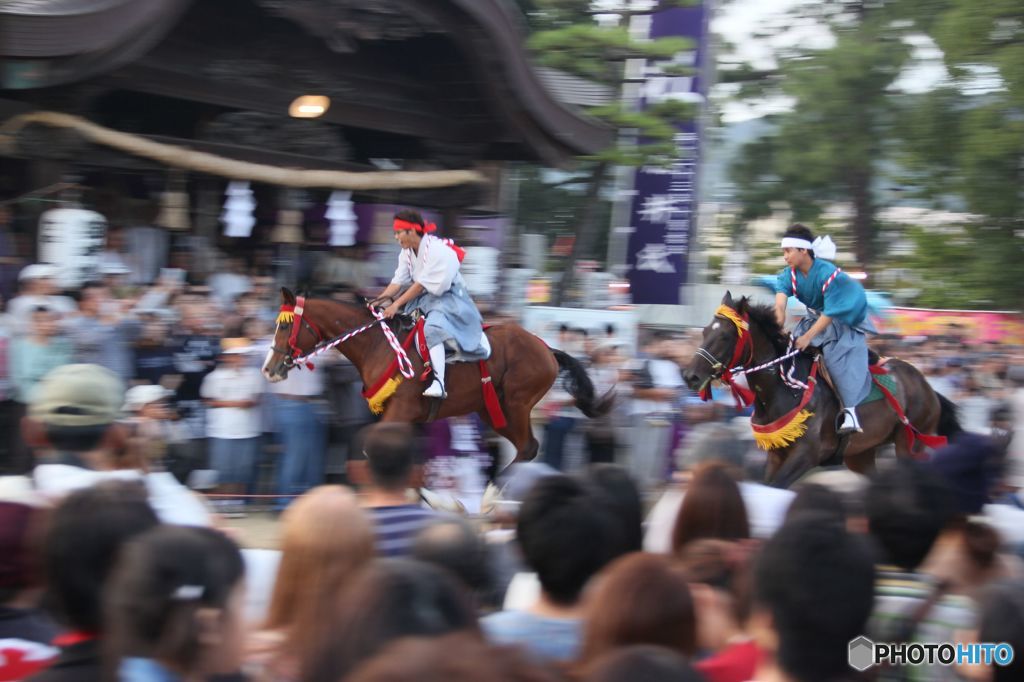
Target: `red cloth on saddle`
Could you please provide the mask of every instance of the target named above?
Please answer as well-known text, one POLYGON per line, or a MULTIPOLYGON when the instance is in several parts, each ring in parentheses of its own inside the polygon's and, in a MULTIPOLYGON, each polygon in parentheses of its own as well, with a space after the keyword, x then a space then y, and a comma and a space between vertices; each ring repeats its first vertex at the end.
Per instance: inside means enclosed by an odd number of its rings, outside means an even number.
MULTIPOLYGON (((933 449, 943 447, 948 444, 948 439, 943 436, 924 434, 911 424, 905 413, 896 398, 883 384, 873 378, 874 383, 879 389, 903 425, 908 441, 908 447, 912 453, 915 440, 919 440, 927 446, 933 449)), ((868 368, 872 375, 881 375, 890 373, 882 365, 873 365, 868 368)))

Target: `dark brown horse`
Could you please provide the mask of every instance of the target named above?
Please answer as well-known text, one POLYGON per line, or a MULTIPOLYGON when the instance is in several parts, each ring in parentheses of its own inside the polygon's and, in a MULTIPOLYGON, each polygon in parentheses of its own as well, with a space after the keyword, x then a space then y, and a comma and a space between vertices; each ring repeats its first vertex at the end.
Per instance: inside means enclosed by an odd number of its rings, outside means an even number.
MULTIPOLYGON (((544 341, 515 324, 499 324, 485 330, 493 352, 486 363, 508 425, 495 430, 515 445, 517 461, 531 460, 537 454, 538 442, 533 436, 530 419, 531 410, 551 388, 561 371, 567 374, 566 388, 576 401, 576 405, 586 416, 595 417, 610 408, 610 400, 595 398, 593 385, 582 365, 564 352, 549 348, 544 341)), ((278 322, 272 347, 263 366, 264 376, 271 381, 282 381, 294 366, 295 349, 307 354, 318 344, 374 322, 374 317, 365 306, 324 299, 306 299, 300 316, 297 311, 278 322), (294 325, 299 327, 292 338, 294 325)), ((484 402, 480 369, 477 362, 450 363, 446 371, 447 397, 432 416, 430 400, 421 395, 426 385, 418 380, 424 366, 413 343, 407 352, 416 372, 415 379, 404 380, 385 404, 382 421, 419 422, 474 413, 493 426, 484 402)), ((359 371, 365 387, 376 385, 394 360, 395 354, 379 324, 374 325, 336 347, 359 371)), ((297 298, 288 289, 282 289, 282 311, 295 307, 297 298)), ((388 323, 399 340, 404 340, 409 332, 398 319, 388 323)))
MULTIPOLYGON (((773 308, 753 304, 745 297, 735 303, 728 291, 715 317, 703 331, 703 345, 684 371, 686 383, 695 390, 700 390, 738 363, 752 368, 784 356, 789 348, 789 339, 777 323, 773 308), (749 323, 749 339, 741 342, 742 358, 736 358, 740 332, 734 321, 738 318, 749 323), (718 362, 714 366, 708 356, 718 362)), ((807 432, 788 445, 767 451, 766 481, 781 487, 788 487, 811 469, 827 462, 837 455, 840 442, 835 427, 839 403, 831 387, 820 379, 805 409, 814 414, 806 422, 807 432)), ((911 444, 897 415, 885 400, 877 400, 857 407, 863 432, 851 435, 842 456, 843 461, 854 472, 865 473, 873 470, 878 447, 894 442, 897 456, 919 455, 924 447, 919 440, 911 444)), ((951 436, 960 431, 953 404, 933 390, 919 371, 908 363, 893 359, 883 365, 898 381, 894 395, 914 427, 921 433, 951 436)), ((778 365, 746 375, 754 396, 754 423, 770 424, 790 413, 801 401, 804 391, 790 387, 782 380, 778 365)), ((812 361, 809 354, 796 355, 798 377, 807 378, 812 361)))

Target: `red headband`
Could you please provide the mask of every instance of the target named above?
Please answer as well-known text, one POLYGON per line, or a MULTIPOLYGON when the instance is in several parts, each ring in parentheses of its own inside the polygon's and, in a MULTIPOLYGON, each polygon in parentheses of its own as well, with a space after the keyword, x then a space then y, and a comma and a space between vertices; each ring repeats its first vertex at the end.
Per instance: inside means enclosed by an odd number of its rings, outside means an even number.
POLYGON ((406 230, 414 230, 421 233, 431 233, 436 230, 436 226, 432 223, 428 223, 424 225, 395 218, 393 225, 393 231, 406 230))

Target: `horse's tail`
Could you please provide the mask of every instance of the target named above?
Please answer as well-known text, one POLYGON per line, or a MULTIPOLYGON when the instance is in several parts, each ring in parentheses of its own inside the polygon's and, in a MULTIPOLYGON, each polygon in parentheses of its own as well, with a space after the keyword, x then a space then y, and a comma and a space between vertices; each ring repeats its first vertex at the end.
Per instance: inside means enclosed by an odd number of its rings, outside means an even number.
POLYGON ((937 427, 938 435, 944 436, 950 439, 963 432, 963 428, 959 421, 958 410, 955 404, 947 398, 941 394, 936 392, 938 398, 940 403, 940 413, 937 427))
POLYGON ((592 382, 585 369, 579 361, 561 350, 551 349, 559 366, 561 372, 567 373, 563 384, 567 391, 575 400, 575 406, 588 417, 593 418, 606 414, 611 408, 613 400, 609 397, 598 399, 592 382))

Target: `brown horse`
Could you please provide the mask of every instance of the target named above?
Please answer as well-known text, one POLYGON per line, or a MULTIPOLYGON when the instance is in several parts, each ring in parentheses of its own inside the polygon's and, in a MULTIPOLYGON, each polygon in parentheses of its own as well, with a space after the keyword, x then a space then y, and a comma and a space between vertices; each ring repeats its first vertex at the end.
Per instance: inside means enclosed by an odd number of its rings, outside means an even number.
MULTIPOLYGON (((593 385, 582 365, 566 353, 548 347, 544 341, 515 324, 500 324, 485 329, 493 352, 486 363, 508 425, 495 430, 516 447, 516 462, 530 460, 537 454, 538 442, 533 436, 530 419, 531 410, 551 388, 561 371, 567 374, 566 388, 576 401, 576 406, 588 417, 598 416, 610 408, 610 400, 595 398, 593 385)), ((372 326, 337 346, 337 350, 347 357, 359 371, 365 387, 377 384, 396 356, 381 328, 367 307, 325 299, 305 299, 301 314, 295 309, 293 319, 279 321, 272 347, 263 366, 263 374, 270 382, 283 380, 295 365, 294 357, 310 352, 318 344, 364 326, 372 326)), ((447 395, 432 416, 430 400, 421 395, 426 385, 416 379, 404 380, 385 404, 382 421, 419 422, 474 413, 493 426, 484 402, 480 369, 477 362, 455 362, 446 369, 447 395)), ((410 330, 402 328, 403 320, 391 320, 388 324, 399 340, 403 342, 410 330)), ((296 296, 286 289, 282 289, 282 310, 286 311, 296 306, 296 296)), ((412 344, 408 353, 418 379, 424 366, 412 344)))
MULTIPOLYGON (((739 363, 752 368, 784 356, 789 348, 789 338, 778 325, 773 308, 753 304, 745 297, 735 302, 727 291, 718 313, 703 331, 703 345, 684 371, 684 378, 691 389, 701 390, 739 363), (735 322, 738 317, 749 324, 749 340, 743 338, 739 354, 740 331, 735 322)), ((833 389, 824 381, 817 381, 816 388, 804 409, 814 414, 806 422, 806 432, 788 445, 767 451, 766 481, 781 487, 788 487, 811 469, 827 462, 837 455, 840 442, 834 426, 840 406, 833 389)), ((911 442, 895 412, 885 400, 877 400, 857 407, 863 432, 851 435, 841 458, 852 471, 863 473, 873 470, 878 447, 894 442, 897 456, 905 457, 920 454, 923 448, 920 441, 911 442)), ((897 380, 895 396, 913 426, 922 434, 954 435, 961 430, 952 403, 932 389, 919 371, 907 362, 891 359, 884 366, 897 380)), ((804 396, 804 391, 786 385, 777 365, 746 375, 754 397, 754 423, 771 424, 794 410, 804 396)), ((812 362, 811 355, 796 355, 797 375, 806 379, 812 362)))

